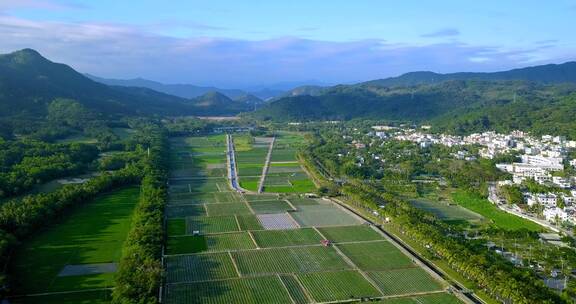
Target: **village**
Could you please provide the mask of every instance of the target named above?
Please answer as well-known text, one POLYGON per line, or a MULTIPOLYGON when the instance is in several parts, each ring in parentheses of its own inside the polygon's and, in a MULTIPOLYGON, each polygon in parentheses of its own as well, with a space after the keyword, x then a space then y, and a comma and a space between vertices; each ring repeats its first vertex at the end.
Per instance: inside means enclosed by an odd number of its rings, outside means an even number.
POLYGON ((535 137, 521 131, 514 131, 507 134, 501 134, 494 132, 475 133, 467 136, 460 136, 428 133, 430 126, 403 128, 384 126, 372 126, 372 131, 368 135, 384 140, 391 140, 408 141, 416 143, 422 148, 426 148, 432 145, 443 145, 449 147, 464 147, 453 154, 455 158, 467 161, 472 161, 481 158, 493 159, 502 155, 513 154, 518 156, 519 162, 501 163, 495 164, 498 169, 511 175, 511 179, 496 182, 496 187, 490 187, 489 199, 502 210, 522 216, 544 225, 543 220, 558 227, 563 226, 572 226, 576 223, 576 159, 570 158, 570 153, 576 149, 576 141, 568 140, 562 136, 544 135, 540 137, 535 137), (505 197, 500 189, 514 187, 518 189, 525 183, 534 183, 542 186, 536 191, 532 192, 522 186, 522 203, 506 201, 505 197), (470 153, 466 146, 475 146, 479 147, 477 155, 470 153))

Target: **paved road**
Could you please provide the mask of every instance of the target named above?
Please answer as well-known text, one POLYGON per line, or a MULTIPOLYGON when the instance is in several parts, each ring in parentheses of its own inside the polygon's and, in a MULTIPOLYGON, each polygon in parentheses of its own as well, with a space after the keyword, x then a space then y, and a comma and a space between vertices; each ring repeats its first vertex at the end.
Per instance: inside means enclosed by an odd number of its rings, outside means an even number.
POLYGON ((239 186, 238 181, 238 177, 236 169, 235 153, 234 146, 232 139, 232 136, 228 134, 227 137, 227 154, 228 172, 228 176, 230 183, 231 187, 237 191, 242 191, 242 190, 239 186))

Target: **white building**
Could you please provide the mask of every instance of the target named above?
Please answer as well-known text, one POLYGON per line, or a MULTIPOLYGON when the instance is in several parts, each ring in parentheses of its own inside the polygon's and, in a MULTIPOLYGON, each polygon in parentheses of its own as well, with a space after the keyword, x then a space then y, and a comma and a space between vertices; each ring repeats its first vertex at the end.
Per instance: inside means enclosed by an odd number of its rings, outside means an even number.
POLYGON ((555 208, 546 208, 543 213, 547 221, 554 222, 558 219, 562 222, 566 221, 570 218, 569 217, 568 213, 564 210, 557 207, 553 207, 555 208))

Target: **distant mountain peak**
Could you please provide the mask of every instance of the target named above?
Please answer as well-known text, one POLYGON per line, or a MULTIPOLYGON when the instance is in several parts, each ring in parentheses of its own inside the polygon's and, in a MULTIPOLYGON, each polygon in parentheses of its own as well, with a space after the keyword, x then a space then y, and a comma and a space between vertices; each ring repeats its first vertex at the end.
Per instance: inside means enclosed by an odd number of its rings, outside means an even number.
POLYGON ((29 48, 24 49, 9 53, 1 56, 11 61, 15 64, 30 64, 45 63, 49 63, 50 61, 44 57, 37 51, 29 48))

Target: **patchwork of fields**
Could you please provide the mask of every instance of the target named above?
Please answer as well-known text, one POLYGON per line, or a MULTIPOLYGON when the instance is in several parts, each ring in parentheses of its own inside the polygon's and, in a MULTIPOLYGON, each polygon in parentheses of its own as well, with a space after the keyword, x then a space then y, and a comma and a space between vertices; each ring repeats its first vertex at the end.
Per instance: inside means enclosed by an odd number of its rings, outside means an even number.
MULTIPOLYGON (((270 165, 264 181, 263 192, 276 193, 302 193, 313 192, 315 188, 313 183, 301 167, 296 158, 297 149, 303 143, 304 139, 301 134, 289 132, 278 132, 276 138, 270 158, 270 165)), ((235 135, 234 139, 239 178, 241 187, 249 191, 257 191, 259 181, 261 177, 264 167, 268 150, 273 138, 259 137, 254 137, 247 135, 235 135)))
MULTIPOLYGON (((172 139, 172 159, 169 203, 167 209, 167 238, 165 262, 166 276, 163 292, 163 303, 321 303, 339 301, 349 302, 366 298, 380 299, 378 303, 459 303, 455 297, 444 291, 446 286, 432 277, 370 226, 329 201, 303 197, 297 192, 313 192, 313 185, 297 163, 295 155, 297 145, 302 142, 302 136, 291 133, 281 133, 278 137, 272 155, 271 175, 266 178, 266 194, 245 194, 232 191, 227 182, 225 137, 221 135, 172 139), (291 182, 299 173, 302 181, 310 182, 305 189, 291 182), (282 186, 281 179, 288 182, 282 186)), ((243 188, 250 190, 250 183, 246 184, 246 178, 261 173, 268 147, 262 140, 253 140, 249 137, 234 136, 240 182, 243 188)))

